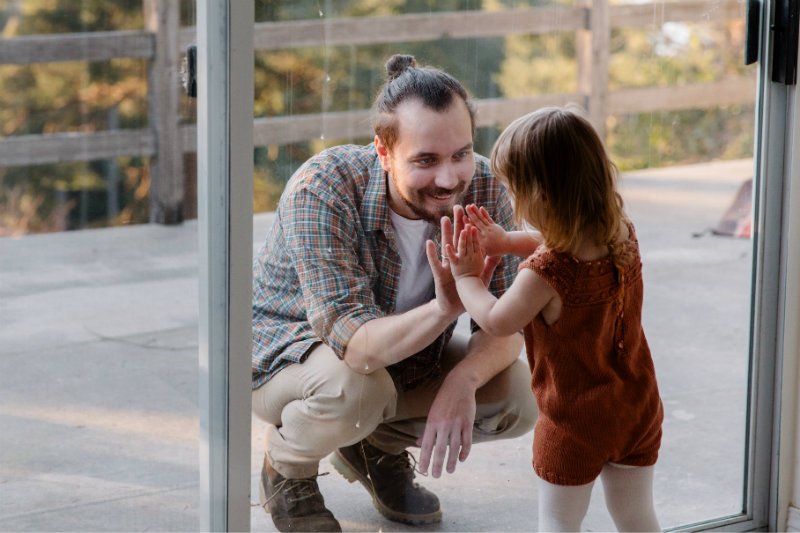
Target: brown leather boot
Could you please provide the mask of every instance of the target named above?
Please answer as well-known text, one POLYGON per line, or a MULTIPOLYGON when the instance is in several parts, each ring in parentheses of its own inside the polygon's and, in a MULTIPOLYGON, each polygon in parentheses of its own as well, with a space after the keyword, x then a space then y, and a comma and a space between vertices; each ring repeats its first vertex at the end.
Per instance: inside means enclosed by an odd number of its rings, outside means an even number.
POLYGON ((441 521, 441 511, 439 501, 436 495, 414 482, 414 467, 413 456, 405 450, 400 455, 389 455, 363 440, 353 445, 338 449, 330 458, 331 463, 338 472, 351 482, 359 481, 372 495, 374 505, 381 514, 390 520, 415 525, 437 523, 441 521))
POLYGON ((260 502, 265 511, 270 514, 276 528, 282 532, 341 532, 340 525, 331 512, 326 508, 316 480, 316 475, 309 478, 295 479, 287 479, 272 468, 265 457, 261 474, 260 491, 260 502))

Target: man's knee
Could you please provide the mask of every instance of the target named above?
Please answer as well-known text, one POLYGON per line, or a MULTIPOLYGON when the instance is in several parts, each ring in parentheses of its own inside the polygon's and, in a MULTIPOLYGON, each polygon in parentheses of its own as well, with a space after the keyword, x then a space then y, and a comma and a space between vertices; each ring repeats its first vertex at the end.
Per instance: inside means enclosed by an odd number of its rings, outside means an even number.
POLYGON ((385 369, 379 369, 370 374, 361 374, 354 371, 343 361, 337 358, 329 347, 320 344, 304 362, 291 365, 277 373, 269 382, 253 392, 253 409, 255 414, 273 425, 280 426, 296 422, 294 417, 304 421, 306 426, 321 423, 329 425, 356 423, 360 420, 381 422, 383 419, 395 415, 397 393, 392 379, 385 369))
POLYGON ((339 377, 337 385, 340 402, 339 416, 354 423, 376 425, 395 415, 397 392, 393 381, 386 369, 380 369, 368 374, 362 374, 354 372, 348 366, 346 375, 339 377))
POLYGON ((277 456, 281 454, 274 449, 282 447, 286 449, 285 457, 278 459, 285 463, 317 460, 339 447, 355 443, 364 438, 386 419, 394 415, 396 407, 396 390, 393 382, 387 371, 382 369, 366 375, 356 373, 345 364, 317 358, 312 365, 301 372, 296 368, 282 376, 283 371, 275 377, 283 380, 280 384, 288 386, 286 380, 290 378, 304 382, 297 387, 293 396, 280 410, 276 431, 268 445, 277 456))
POLYGON ((323 349, 321 353, 314 353, 308 361, 312 364, 301 378, 308 381, 303 387, 302 397, 284 410, 282 419, 284 426, 291 424, 301 426, 311 439, 311 435, 319 432, 321 438, 331 441, 358 441, 386 419, 395 415, 397 393, 392 379, 385 369, 379 369, 369 374, 358 374, 332 353, 328 354, 323 349))

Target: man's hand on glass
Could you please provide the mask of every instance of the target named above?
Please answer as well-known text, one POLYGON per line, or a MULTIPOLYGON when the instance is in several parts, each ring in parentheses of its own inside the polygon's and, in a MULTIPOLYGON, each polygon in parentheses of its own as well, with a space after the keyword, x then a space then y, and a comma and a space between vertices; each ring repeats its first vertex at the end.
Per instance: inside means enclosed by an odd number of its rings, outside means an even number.
MULTIPOLYGON (((464 308, 458 295, 448 259, 445 250, 448 243, 457 249, 459 235, 469 220, 462 206, 456 204, 454 211, 453 222, 447 217, 441 217, 441 257, 439 256, 434 241, 426 241, 426 253, 433 273, 436 297, 437 302, 442 312, 455 318, 464 312, 464 308)), ((501 256, 487 256, 484 262, 483 270, 480 277, 487 288, 496 268, 501 260, 501 256)))

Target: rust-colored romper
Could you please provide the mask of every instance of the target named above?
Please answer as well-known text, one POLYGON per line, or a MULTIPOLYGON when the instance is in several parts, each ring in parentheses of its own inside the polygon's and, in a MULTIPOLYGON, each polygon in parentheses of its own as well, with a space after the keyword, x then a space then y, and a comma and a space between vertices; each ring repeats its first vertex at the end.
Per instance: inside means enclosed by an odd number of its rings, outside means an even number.
POLYGON ((607 462, 636 466, 649 466, 656 462, 660 444, 663 410, 657 387, 654 366, 641 323, 643 288, 641 262, 637 241, 631 224, 630 240, 618 246, 630 247, 633 257, 620 276, 610 258, 584 262, 564 253, 557 253, 542 246, 520 265, 520 269, 530 268, 557 291, 562 301, 562 311, 557 321, 548 326, 540 313, 524 330, 527 354, 532 372, 532 386, 540 411, 534 434, 533 465, 538 476, 551 483, 561 485, 581 485, 593 481, 607 462))

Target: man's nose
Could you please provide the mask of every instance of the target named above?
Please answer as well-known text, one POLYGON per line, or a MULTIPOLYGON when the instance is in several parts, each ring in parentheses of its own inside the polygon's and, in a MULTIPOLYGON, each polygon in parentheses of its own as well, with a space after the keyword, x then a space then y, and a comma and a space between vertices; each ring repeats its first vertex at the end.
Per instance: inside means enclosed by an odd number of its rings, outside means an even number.
POLYGON ((457 169, 451 163, 444 163, 440 168, 436 176, 436 186, 445 189, 454 189, 458 184, 458 176, 457 169))

